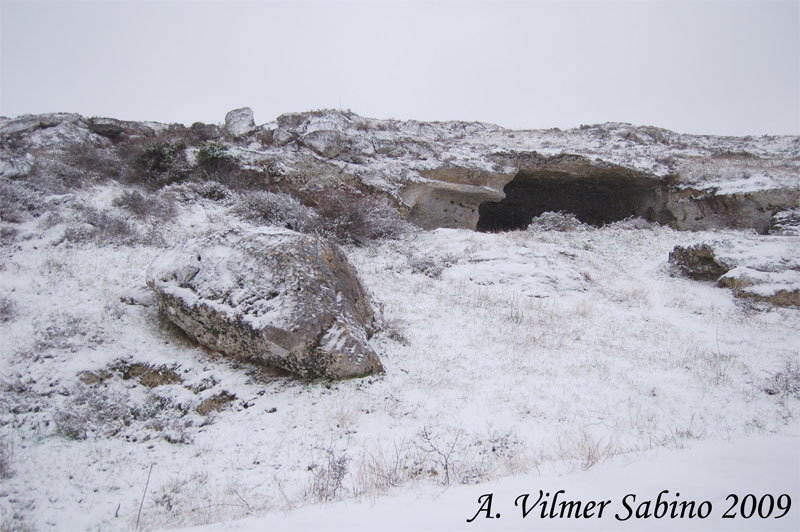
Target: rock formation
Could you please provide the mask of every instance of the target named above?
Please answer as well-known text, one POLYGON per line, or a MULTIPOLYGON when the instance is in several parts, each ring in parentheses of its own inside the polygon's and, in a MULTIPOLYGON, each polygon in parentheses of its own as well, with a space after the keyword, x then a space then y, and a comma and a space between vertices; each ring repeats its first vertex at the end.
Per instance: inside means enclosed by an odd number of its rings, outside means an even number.
POLYGON ((753 236, 744 236, 737 238, 728 238, 724 240, 697 244, 690 246, 676 246, 669 256, 669 261, 678 268, 681 273, 693 279, 715 281, 718 286, 732 289, 736 296, 767 302, 779 306, 791 306, 800 307, 800 256, 797 252, 800 247, 800 237, 790 236, 757 237, 753 236))
POLYGON ((231 229, 195 239, 158 257, 148 270, 148 284, 155 292, 161 306, 170 320, 203 345, 231 356, 281 368, 303 377, 349 378, 382 371, 381 363, 367 341, 373 329, 374 313, 369 299, 350 264, 337 246, 320 238, 277 228, 231 229))
POLYGON ((229 133, 235 137, 246 135, 256 128, 253 112, 249 107, 245 107, 228 112, 225 117, 225 128, 229 133))
POLYGON ((351 112, 323 111, 285 114, 268 123, 256 127, 250 108, 232 110, 225 118, 226 138, 215 126, 198 124, 191 126, 125 122, 106 118, 87 118, 67 113, 0 119, 0 174, 16 178, 29 172, 43 152, 52 157, 70 147, 89 147, 110 160, 147 142, 171 142, 194 154, 208 139, 220 143, 237 164, 249 172, 247 181, 275 184, 301 192, 345 184, 386 196, 409 221, 425 229, 442 227, 490 230, 519 229, 544 211, 570 211, 585 223, 600 225, 635 215, 680 229, 749 228, 764 234, 772 230, 776 213, 800 209, 800 136, 720 137, 681 134, 657 128, 608 123, 563 131, 558 129, 513 131, 489 124, 460 122, 431 123, 363 118, 351 112))

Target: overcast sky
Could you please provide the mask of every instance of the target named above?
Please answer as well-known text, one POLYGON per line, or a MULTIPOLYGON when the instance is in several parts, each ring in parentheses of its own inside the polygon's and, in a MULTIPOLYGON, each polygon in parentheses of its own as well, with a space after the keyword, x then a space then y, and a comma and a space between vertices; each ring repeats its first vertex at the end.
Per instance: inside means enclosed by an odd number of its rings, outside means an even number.
POLYGON ((1 116, 68 110, 86 115, 169 122, 221 122, 230 108, 252 106, 258 123, 270 122, 280 113, 334 107, 373 117, 431 120, 480 120, 514 128, 572 127, 609 120, 661 126, 682 132, 724 134, 800 134, 800 6, 799 1, 594 1, 468 2, 334 1, 248 2, 176 1, 55 2, 2 0, 1 116))

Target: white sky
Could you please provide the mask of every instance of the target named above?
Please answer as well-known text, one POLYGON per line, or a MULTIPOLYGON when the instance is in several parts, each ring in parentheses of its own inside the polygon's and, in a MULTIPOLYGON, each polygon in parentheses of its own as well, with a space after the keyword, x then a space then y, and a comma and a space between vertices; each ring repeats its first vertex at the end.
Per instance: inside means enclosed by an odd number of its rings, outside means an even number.
POLYGON ((0 116, 68 110, 86 115, 169 122, 221 122, 230 108, 252 106, 258 123, 269 122, 281 113, 331 107, 349 109, 364 116, 428 120, 480 120, 514 128, 570 127, 609 120, 661 126, 682 132, 724 134, 800 134, 800 1, 586 1, 476 2, 324 1, 260 2, 173 1, 59 2, 1 0, 0 116))

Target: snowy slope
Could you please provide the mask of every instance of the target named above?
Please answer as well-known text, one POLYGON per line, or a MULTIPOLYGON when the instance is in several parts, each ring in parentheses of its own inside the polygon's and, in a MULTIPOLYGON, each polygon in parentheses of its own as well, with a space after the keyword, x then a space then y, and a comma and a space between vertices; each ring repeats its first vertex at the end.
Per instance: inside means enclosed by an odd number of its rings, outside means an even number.
MULTIPOLYGON (((166 247, 213 230, 269 223, 249 184, 247 178, 276 192, 314 193, 319 187, 345 184, 377 190, 403 212, 402 192, 418 182, 452 186, 447 170, 454 167, 466 186, 487 190, 514 174, 498 162, 510 153, 574 154, 673 180, 675 186, 721 192, 798 188, 799 137, 722 138, 684 135, 660 129, 611 123, 568 130, 510 131, 489 124, 397 122, 332 111, 285 115, 239 138, 211 125, 190 128, 56 114, 2 121, 0 136, 0 528, 12 530, 155 530, 207 525, 213 529, 461 528, 481 493, 565 488, 577 496, 619 498, 629 491, 653 497, 663 488, 712 500, 719 511, 728 492, 799 496, 797 463, 800 444, 800 310, 737 298, 727 289, 681 277, 666 261, 673 247, 720 239, 737 243, 737 257, 762 249, 754 259, 787 258, 787 279, 768 279, 796 284, 796 237, 764 236, 738 231, 682 232, 636 220, 569 232, 524 230, 493 234, 460 229, 406 230, 399 237, 345 245, 345 253, 382 307, 383 327, 370 341, 386 369, 383 375, 339 382, 295 380, 280 372, 231 361, 190 341, 161 317, 145 284, 145 270, 166 247), (222 173, 199 162, 219 149, 222 173)), ((687 524, 704 528, 793 529, 800 514, 797 506, 782 520, 707 520, 687 524)), ((324 216, 288 198, 279 226, 302 219, 312 230, 324 216)), ((375 225, 392 209, 366 194, 345 197, 364 200, 375 225)), ((540 522, 503 520, 472 523, 470 528, 539 527, 540 522)), ((624 527, 685 529, 687 522, 647 520, 624 527)), ((586 527, 617 528, 617 523, 588 520, 586 527)))
POLYGON ((632 461, 630 457, 620 457, 585 472, 561 475, 532 473, 474 486, 455 486, 448 489, 419 491, 399 490, 382 497, 306 507, 290 513, 278 512, 264 516, 251 517, 229 523, 188 529, 198 532, 216 530, 256 531, 261 530, 432 530, 611 530, 629 528, 641 530, 797 530, 800 526, 800 515, 777 509, 778 498, 783 496, 780 506, 785 508, 800 495, 800 477, 785 472, 800 469, 795 439, 751 437, 733 442, 711 441, 693 443, 680 450, 661 450, 644 453, 632 461), (759 503, 763 497, 762 513, 766 515, 771 493, 775 503, 769 519, 754 518, 749 514, 759 515, 749 499, 742 514, 741 502, 750 494, 757 494, 759 503), (541 504, 524 516, 520 496, 529 495, 526 509, 539 499, 540 491, 546 493, 541 499, 548 503, 543 514, 541 504), (642 506, 649 503, 649 518, 635 512, 642 506), (694 514, 688 506, 681 515, 682 503, 694 503, 694 514), (483 506, 485 494, 491 494, 491 507, 483 506), (560 506, 563 501, 579 502, 581 506, 560 506), (660 499, 666 503, 660 515, 656 506, 660 499), (598 503, 605 501, 610 501, 600 513, 598 503), (709 505, 700 513, 700 505, 707 501, 709 505), (669 504, 674 502, 677 508, 674 514, 669 504))
MULTIPOLYGON (((796 468, 778 469, 772 461, 774 445, 784 455, 798 444, 799 310, 738 301, 726 290, 674 276, 666 258, 673 246, 737 233, 684 233, 661 227, 630 229, 624 224, 573 232, 514 232, 490 234, 461 230, 413 231, 400 238, 345 249, 367 288, 382 302, 385 325, 372 341, 387 371, 381 376, 338 382, 303 382, 226 360, 195 345, 164 324, 152 306, 128 305, 121 300, 143 302, 144 270, 161 248, 152 242, 171 241, 241 222, 231 204, 199 199, 178 203, 175 218, 157 224, 160 237, 115 244, 99 239, 65 238, 89 204, 123 213, 111 204, 124 190, 114 183, 81 191, 51 208, 54 214, 18 223, 3 249, 2 279, 4 310, 0 434, 12 474, 0 488, 3 522, 45 530, 122 530, 168 528, 221 522, 248 516, 266 516, 265 526, 320 528, 323 512, 308 507, 337 500, 374 500, 386 493, 427 500, 451 486, 457 502, 426 507, 434 523, 447 528, 454 513, 459 523, 480 488, 454 488, 493 480, 500 489, 517 489, 510 476, 576 479, 601 493, 638 488, 613 479, 620 463, 655 462, 651 484, 642 484, 642 494, 671 481, 671 464, 681 460, 683 448, 723 449, 728 441, 762 449, 748 461, 730 463, 731 470, 749 480, 756 471, 779 471, 773 489, 762 479, 730 488, 757 492, 796 488, 796 468), (582 475, 610 460, 616 465, 596 477, 582 475), (140 515, 139 506, 151 465, 152 473, 140 515)), ((702 468, 682 478, 681 489, 707 485, 702 468)), ((721 497, 717 491, 698 491, 701 497, 721 497)), ((344 515, 365 506, 344 506, 344 515)), ((632 479, 650 474, 646 467, 632 479)))

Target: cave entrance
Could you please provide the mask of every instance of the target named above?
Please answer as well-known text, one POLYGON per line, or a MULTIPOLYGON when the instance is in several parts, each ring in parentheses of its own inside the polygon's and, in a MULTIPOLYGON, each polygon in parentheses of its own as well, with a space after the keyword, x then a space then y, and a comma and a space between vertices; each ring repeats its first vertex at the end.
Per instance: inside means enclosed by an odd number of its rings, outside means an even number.
POLYGON ((506 198, 499 202, 487 202, 479 205, 478 231, 506 231, 526 228, 534 218, 547 211, 563 211, 571 213, 584 223, 599 226, 633 216, 639 216, 655 221, 653 207, 658 191, 653 180, 637 176, 606 173, 590 175, 577 175, 548 170, 544 171, 521 171, 503 188, 506 198))

